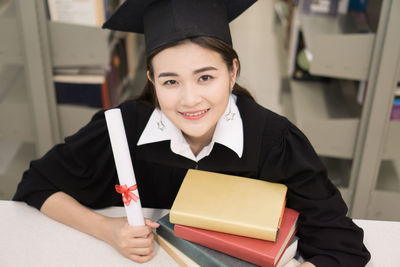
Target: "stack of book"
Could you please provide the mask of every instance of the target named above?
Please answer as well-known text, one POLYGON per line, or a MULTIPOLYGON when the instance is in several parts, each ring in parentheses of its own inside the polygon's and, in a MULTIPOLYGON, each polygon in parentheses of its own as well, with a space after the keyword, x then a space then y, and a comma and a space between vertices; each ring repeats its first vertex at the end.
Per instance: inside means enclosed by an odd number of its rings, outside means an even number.
POLYGON ((56 92, 57 103, 107 109, 114 107, 124 101, 124 94, 129 93, 130 82, 134 79, 135 75, 138 70, 138 63, 141 51, 140 43, 135 34, 131 33, 113 37, 110 49, 110 62, 107 68, 95 66, 68 66, 55 68, 53 79, 56 92))
POLYGON ((299 213, 285 206, 287 188, 283 185, 259 180, 196 170, 189 170, 182 184, 169 214, 159 220, 160 226, 157 230, 160 245, 164 247, 179 263, 183 263, 182 253, 201 266, 282 266, 294 257, 297 249, 296 225, 299 213), (181 255, 175 251, 182 251, 181 255))
POLYGON ((56 92, 57 103, 91 107, 96 108, 103 108, 105 109, 110 108, 110 101, 108 88, 106 80, 105 74, 57 74, 53 76, 54 85, 56 92))

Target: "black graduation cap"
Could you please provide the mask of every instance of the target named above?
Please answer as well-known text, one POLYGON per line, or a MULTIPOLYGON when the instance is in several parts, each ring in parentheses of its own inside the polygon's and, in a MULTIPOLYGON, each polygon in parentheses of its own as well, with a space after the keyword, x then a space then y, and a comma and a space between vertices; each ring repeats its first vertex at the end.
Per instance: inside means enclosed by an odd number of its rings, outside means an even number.
POLYGON ((147 54, 158 47, 177 41, 192 37, 201 36, 207 36, 217 38, 232 46, 232 42, 229 27, 229 22, 233 20, 253 4, 257 0, 126 0, 104 24, 103 28, 120 31, 140 33, 144 33, 147 54))

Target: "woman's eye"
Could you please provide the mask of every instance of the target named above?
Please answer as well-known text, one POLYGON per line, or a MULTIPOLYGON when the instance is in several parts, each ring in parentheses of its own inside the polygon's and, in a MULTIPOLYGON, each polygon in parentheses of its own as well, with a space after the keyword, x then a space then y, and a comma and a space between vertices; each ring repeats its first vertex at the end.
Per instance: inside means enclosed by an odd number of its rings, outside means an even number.
POLYGON ((209 75, 203 75, 198 79, 202 82, 204 82, 212 79, 213 77, 209 75))
POLYGON ((163 85, 175 85, 177 82, 178 81, 172 80, 168 80, 164 82, 163 85))

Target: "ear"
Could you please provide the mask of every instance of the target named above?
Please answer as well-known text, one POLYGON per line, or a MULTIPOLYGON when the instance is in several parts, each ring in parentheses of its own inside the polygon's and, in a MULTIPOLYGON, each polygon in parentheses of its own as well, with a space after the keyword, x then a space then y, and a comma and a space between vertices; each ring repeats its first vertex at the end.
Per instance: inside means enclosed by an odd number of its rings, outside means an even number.
POLYGON ((149 70, 148 72, 147 70, 146 74, 149 81, 154 85, 154 83, 152 79, 151 78, 149 70))
POLYGON ((234 59, 233 60, 232 65, 232 69, 230 75, 231 75, 230 84, 230 85, 231 90, 236 82, 237 74, 239 66, 239 63, 237 58, 236 58, 234 59))

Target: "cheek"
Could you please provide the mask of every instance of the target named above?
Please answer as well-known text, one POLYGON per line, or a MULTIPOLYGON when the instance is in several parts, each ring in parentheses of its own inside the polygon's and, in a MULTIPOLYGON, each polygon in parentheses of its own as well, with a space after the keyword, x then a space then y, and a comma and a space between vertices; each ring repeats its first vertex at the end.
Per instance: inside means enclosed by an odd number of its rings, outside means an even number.
POLYGON ((227 101, 230 91, 230 85, 228 80, 224 80, 222 81, 209 91, 209 95, 213 102, 219 103, 227 101))
POLYGON ((156 88, 156 96, 161 109, 164 110, 170 109, 174 107, 175 105, 176 100, 174 99, 176 98, 172 92, 168 92, 167 90, 159 89, 156 88))

